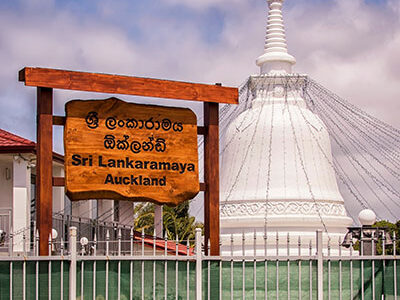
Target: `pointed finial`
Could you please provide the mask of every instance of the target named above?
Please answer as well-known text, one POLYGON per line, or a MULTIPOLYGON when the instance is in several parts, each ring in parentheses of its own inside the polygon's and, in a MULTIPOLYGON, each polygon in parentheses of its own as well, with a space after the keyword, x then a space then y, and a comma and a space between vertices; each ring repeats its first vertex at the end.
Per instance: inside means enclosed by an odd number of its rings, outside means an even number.
POLYGON ((292 72, 292 67, 296 62, 295 58, 289 54, 288 55, 285 31, 282 12, 282 7, 284 0, 268 0, 268 4, 269 8, 266 38, 264 53, 256 60, 256 64, 261 68, 261 74, 284 74, 292 72))

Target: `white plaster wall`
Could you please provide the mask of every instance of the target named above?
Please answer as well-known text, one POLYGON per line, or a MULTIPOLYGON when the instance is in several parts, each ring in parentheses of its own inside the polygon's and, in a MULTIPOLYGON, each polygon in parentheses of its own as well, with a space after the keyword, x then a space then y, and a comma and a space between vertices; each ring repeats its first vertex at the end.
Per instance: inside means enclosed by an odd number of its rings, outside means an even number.
POLYGON ((96 209, 95 202, 97 200, 82 200, 84 201, 74 202, 72 204, 72 216, 86 218, 92 218, 96 217, 95 207, 96 209))
POLYGON ((13 211, 12 214, 13 216, 12 220, 13 226, 13 248, 14 252, 22 252, 24 248, 23 241, 23 236, 25 232, 26 238, 29 238, 27 233, 29 232, 30 220, 30 198, 31 171, 29 167, 27 161, 20 158, 15 157, 13 161, 13 189, 12 187, 13 195, 12 207, 13 211))
MULTIPOLYGON (((53 194, 52 192, 53 198, 53 213, 59 212, 64 210, 65 204, 64 205, 65 192, 65 188, 63 187, 53 187, 53 194)), ((53 168, 53 177, 64 177, 64 167, 61 165, 54 165, 53 168)))

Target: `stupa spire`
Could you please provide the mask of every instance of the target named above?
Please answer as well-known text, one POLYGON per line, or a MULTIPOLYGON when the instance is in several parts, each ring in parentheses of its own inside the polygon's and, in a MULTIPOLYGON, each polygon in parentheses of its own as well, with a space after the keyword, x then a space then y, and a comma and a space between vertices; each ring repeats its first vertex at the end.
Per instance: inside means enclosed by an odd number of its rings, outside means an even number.
POLYGON ((259 57, 256 61, 256 63, 261 69, 261 74, 284 74, 292 72, 292 67, 296 62, 295 58, 287 52, 287 47, 286 38, 282 12, 282 8, 284 0, 267 0, 269 8, 264 54, 259 57))

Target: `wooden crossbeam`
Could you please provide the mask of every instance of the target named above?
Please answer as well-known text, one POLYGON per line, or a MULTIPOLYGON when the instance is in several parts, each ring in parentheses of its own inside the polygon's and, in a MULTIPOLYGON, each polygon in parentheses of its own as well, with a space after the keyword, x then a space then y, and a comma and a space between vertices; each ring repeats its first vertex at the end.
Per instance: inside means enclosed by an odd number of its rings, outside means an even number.
POLYGON ((221 103, 238 104, 238 89, 216 85, 212 85, 175 81, 126 76, 95 73, 80 72, 54 69, 26 67, 19 71, 19 81, 25 82, 26 86, 44 87, 51 88, 117 94, 121 94, 171 99, 221 103))

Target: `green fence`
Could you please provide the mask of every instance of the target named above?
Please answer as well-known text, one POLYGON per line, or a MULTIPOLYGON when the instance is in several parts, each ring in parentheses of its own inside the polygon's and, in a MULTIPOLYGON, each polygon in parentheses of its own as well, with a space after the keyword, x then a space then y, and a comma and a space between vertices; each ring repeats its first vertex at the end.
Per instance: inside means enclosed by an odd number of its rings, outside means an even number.
POLYGON ((301 296, 302 299, 310 299, 310 294, 313 299, 317 299, 317 268, 316 261, 305 261, 297 262, 277 261, 235 262, 229 262, 211 261, 203 263, 203 299, 266 299, 266 294, 268 299, 297 299, 301 296))
MULTIPOLYGON (((195 262, 191 261, 157 260, 150 261, 130 260, 82 260, 77 263, 76 282, 77 291, 76 299, 88 299, 93 300, 112 299, 195 299, 195 262)), ((2 260, 0 264, 0 299, 69 299, 69 261, 8 261, 2 260), (63 271, 61 276, 62 267, 63 271)))
POLYGON ((82 262, 78 262, 77 279, 77 299, 92 300, 94 291, 97 300, 106 299, 106 292, 109 299, 195 299, 195 263, 182 261, 163 261, 159 260, 155 261, 141 261, 137 260, 133 261, 89 261, 87 260, 82 262), (84 271, 82 276, 82 265, 84 271))
MULTIPOLYGON (((317 283, 318 277, 316 260, 299 260, 297 261, 258 261, 254 262, 222 261, 203 261, 203 299, 317 299, 317 283)), ((362 299, 362 291, 364 291, 364 299, 373 299, 372 294, 374 290, 375 299, 381 299, 383 294, 386 299, 396 299, 395 294, 396 286, 400 279, 400 273, 395 270, 395 260, 358 260, 324 261, 323 280, 324 299, 362 299)), ((396 296, 400 296, 398 288, 396 296)))
MULTIPOLYGON (((105 299, 196 299, 196 262, 191 260, 184 261, 168 260, 125 260, 96 260, 88 258, 77 262, 76 283, 76 299, 100 300, 105 299)), ((317 299, 317 260, 297 260, 241 261, 202 260, 202 283, 203 299, 317 299)), ((359 260, 348 260, 324 260, 323 279, 324 299, 362 299, 361 295, 364 290, 364 299, 373 299, 372 293, 375 292, 375 299, 381 299, 383 294, 388 299, 396 299, 395 290, 400 297, 396 284, 400 279, 400 274, 396 271, 395 259, 359 260)), ((69 289, 69 261, 53 259, 49 261, 20 260, 16 261, 0 261, 0 299, 68 299, 69 289)))
POLYGON ((69 295, 69 261, 65 260, 39 261, 25 261, 21 260, 17 261, 4 261, 0 261, 0 299, 48 299, 50 294, 51 299, 68 299, 69 295), (23 296, 25 293, 25 298, 23 296))

